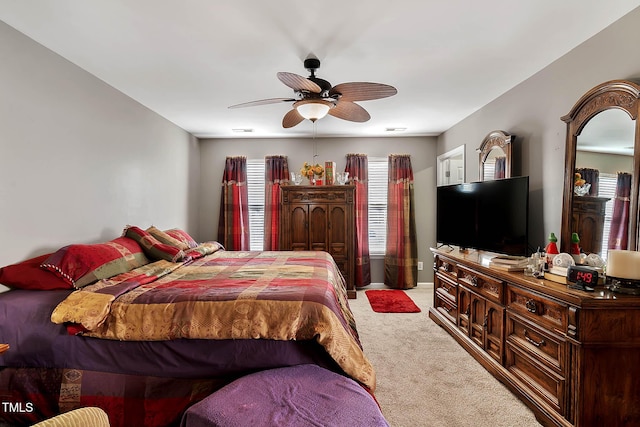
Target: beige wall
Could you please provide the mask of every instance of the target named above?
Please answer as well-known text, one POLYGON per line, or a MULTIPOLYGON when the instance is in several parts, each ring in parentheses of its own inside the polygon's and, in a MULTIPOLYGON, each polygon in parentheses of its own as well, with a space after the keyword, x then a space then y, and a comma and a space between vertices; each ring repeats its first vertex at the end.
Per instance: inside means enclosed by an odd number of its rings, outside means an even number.
POLYGON ((597 153, 584 151, 577 151, 576 156, 576 167, 589 168, 597 169, 602 173, 616 174, 618 172, 627 172, 631 173, 633 170, 633 156, 597 153))
POLYGON ((54 250, 66 244, 105 241, 119 236, 127 224, 149 225, 153 223, 160 227, 178 226, 195 232, 197 225, 197 191, 199 183, 199 149, 197 139, 101 81, 6 25, 0 22, 0 233, 0 266, 54 250))
MULTIPOLYGON (((478 156, 475 152, 483 138, 492 130, 500 129, 517 135, 516 143, 521 148, 522 175, 530 175, 530 243, 531 247, 544 246, 548 232, 555 232, 556 236, 560 236, 564 169, 566 125, 559 119, 566 114, 583 94, 596 85, 609 80, 635 78, 640 77, 640 63, 636 54, 638 41, 640 37, 640 9, 636 9, 603 31, 579 46, 544 69, 443 133, 438 139, 438 155, 466 143, 467 180, 478 179, 478 156)), ((512 61, 518 61, 517 55, 512 61)))
MULTIPOLYGON (((312 161, 314 150, 314 144, 317 144, 318 161, 335 161, 338 170, 344 170, 346 162, 345 155, 349 153, 364 153, 371 157, 385 157, 391 154, 410 154, 413 168, 415 185, 417 239, 419 260, 424 261, 424 270, 419 273, 419 282, 433 281, 432 256, 428 248, 435 243, 435 208, 436 164, 435 160, 436 141, 435 137, 405 138, 339 138, 297 139, 202 139, 200 151, 201 155, 200 234, 202 240, 216 239, 222 175, 226 157, 241 155, 256 159, 260 159, 267 155, 287 155, 291 171, 299 169, 305 161, 312 161)), ((375 258, 372 262, 372 281, 381 284, 384 278, 383 261, 375 258)))

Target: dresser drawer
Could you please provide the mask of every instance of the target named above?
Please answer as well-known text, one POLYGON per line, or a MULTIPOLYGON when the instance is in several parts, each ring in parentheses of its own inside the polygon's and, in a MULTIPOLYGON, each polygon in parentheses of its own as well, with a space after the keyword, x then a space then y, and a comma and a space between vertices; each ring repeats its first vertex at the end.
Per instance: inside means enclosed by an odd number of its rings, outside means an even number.
POLYGON ((443 297, 450 299, 452 303, 457 304, 457 284, 442 274, 437 272, 434 277, 434 282, 435 290, 439 292, 443 297))
POLYGON ((457 265, 454 261, 441 256, 437 256, 434 263, 434 268, 436 272, 438 272, 444 276, 449 278, 451 281, 455 282, 457 279, 457 274, 458 270, 457 265))
POLYGON ((502 281, 499 280, 463 266, 458 266, 458 283, 467 286, 468 288, 490 300, 499 304, 503 304, 504 285, 502 281))
POLYGON ((567 344, 563 338, 538 327, 527 320, 517 315, 507 312, 507 324, 506 328, 507 342, 522 349, 529 354, 535 359, 545 364, 559 374, 565 376, 567 344))
POLYGON ((449 298, 443 296, 441 292, 436 292, 434 300, 434 307, 450 322, 455 325, 457 316, 457 306, 451 302, 449 298))
POLYGON ((531 319, 534 322, 562 334, 567 334, 568 307, 561 303, 536 293, 524 290, 514 286, 509 285, 507 288, 507 309, 522 315, 523 317, 531 319))
POLYGON ((540 399, 552 407, 555 411, 564 416, 566 413, 565 406, 566 382, 565 377, 559 374, 554 370, 548 368, 524 352, 518 347, 513 345, 508 341, 506 345, 506 357, 505 366, 508 370, 521 384, 524 388, 528 390, 527 393, 540 399))

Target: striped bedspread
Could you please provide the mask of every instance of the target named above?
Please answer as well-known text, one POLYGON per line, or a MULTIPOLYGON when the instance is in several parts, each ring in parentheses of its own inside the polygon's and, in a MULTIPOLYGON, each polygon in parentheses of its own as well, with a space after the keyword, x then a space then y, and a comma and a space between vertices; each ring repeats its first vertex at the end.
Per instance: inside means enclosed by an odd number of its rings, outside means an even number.
POLYGON ((51 316, 52 322, 76 325, 83 335, 114 340, 149 341, 185 338, 198 339, 260 339, 283 340, 316 340, 347 374, 373 392, 375 388, 375 374, 372 366, 363 353, 353 316, 348 306, 344 280, 331 256, 324 252, 285 252, 281 251, 243 252, 220 250, 210 255, 183 264, 159 261, 107 280, 103 280, 74 292, 57 306, 51 316))

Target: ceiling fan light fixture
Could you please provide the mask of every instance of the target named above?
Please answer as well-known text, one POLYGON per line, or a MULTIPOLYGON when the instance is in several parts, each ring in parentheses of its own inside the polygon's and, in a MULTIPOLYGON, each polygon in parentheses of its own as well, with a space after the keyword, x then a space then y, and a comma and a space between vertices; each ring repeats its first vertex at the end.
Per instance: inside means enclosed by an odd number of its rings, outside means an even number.
POLYGON ((295 103, 294 107, 302 117, 311 121, 314 122, 326 116, 329 111, 334 105, 333 103, 325 100, 317 99, 312 99, 310 100, 302 100, 295 103))

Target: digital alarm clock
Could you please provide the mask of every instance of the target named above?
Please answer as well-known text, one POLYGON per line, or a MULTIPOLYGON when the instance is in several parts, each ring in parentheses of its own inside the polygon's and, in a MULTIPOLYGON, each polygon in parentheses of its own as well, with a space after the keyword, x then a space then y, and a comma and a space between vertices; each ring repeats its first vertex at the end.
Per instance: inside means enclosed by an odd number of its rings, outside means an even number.
POLYGON ((572 265, 568 267, 567 276, 567 283, 569 288, 586 291, 593 291, 598 282, 598 271, 592 268, 583 266, 572 265))

